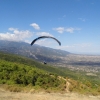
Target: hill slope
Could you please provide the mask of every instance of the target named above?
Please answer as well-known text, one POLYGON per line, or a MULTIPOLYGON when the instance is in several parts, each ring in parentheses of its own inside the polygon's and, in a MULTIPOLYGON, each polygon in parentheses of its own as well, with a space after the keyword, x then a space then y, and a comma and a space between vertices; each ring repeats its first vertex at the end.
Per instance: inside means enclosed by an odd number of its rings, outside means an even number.
MULTIPOLYGON (((48 66, 43 66, 45 65, 40 64, 37 62, 33 61, 30 59, 19 57, 15 55, 5 54, 3 52, 1 53, 0 54, 0 84, 16 85, 21 86, 29 86, 29 85, 34 87, 35 88, 39 87, 40 88, 47 89, 51 88, 49 89, 55 89, 60 90, 64 89, 64 84, 65 84, 63 79, 61 79, 59 80, 57 73, 58 72, 59 74, 59 70, 56 69, 48 66), (49 68, 46 68, 47 67, 49 68), (50 69, 52 70, 49 70, 50 69)), ((20 91, 20 89, 19 89, 14 86, 13 86, 9 88, 12 92, 12 90, 15 91, 20 91)))
POLYGON ((51 65, 45 65, 42 63, 36 61, 32 59, 20 56, 8 53, 2 52, 0 52, 0 60, 5 60, 9 62, 19 63, 22 64, 27 65, 32 67, 36 66, 35 67, 49 72, 61 75, 61 76, 65 76, 66 74, 59 69, 55 67, 52 66, 51 68, 51 65))
MULTIPOLYGON (((0 55, 0 83, 2 84, 6 84, 10 85, 17 84, 27 86, 31 85, 37 87, 35 88, 40 87, 47 90, 51 90, 51 89, 59 91, 59 90, 64 91, 69 91, 71 92, 76 91, 82 93, 94 94, 95 95, 100 94, 100 75, 99 73, 97 76, 87 76, 84 72, 78 71, 73 71, 66 68, 57 68, 47 65, 45 65, 35 61, 34 60, 19 56, 6 53, 1 52, 0 55)), ((14 87, 10 87, 11 91, 20 91, 20 87, 18 88, 14 87)), ((2 86, 1 84, 0 86, 2 86)))

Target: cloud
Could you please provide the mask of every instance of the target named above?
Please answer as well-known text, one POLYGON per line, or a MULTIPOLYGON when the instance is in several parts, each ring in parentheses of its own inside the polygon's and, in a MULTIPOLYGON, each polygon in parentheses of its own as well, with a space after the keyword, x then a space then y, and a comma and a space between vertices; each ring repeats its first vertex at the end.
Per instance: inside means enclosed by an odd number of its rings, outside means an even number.
POLYGON ((72 53, 85 53, 88 52, 86 53, 92 52, 94 51, 92 51, 94 47, 92 43, 79 43, 79 44, 65 45, 57 47, 55 48, 58 49, 59 49, 71 52, 72 53))
POLYGON ((55 30, 60 33, 63 33, 65 29, 63 28, 65 27, 59 27, 57 28, 53 28, 53 30, 55 30))
MULTIPOLYGON (((48 38, 43 38, 45 39, 41 39, 36 42, 36 44, 47 47, 51 47, 51 48, 55 45, 57 45, 57 42, 54 40, 50 38, 46 39, 48 38)), ((52 36, 53 38, 53 35, 48 32, 37 32, 36 35, 39 36, 52 36)))
POLYGON ((30 27, 31 25, 34 29, 39 30, 40 30, 40 28, 38 24, 34 23, 30 24, 30 27))
POLYGON ((55 41, 52 40, 51 42, 51 39, 41 39, 37 41, 36 44, 47 47, 53 46, 51 45, 56 43, 55 42, 55 41))
POLYGON ((14 28, 9 28, 9 31, 11 32, 1 33, 0 34, 0 38, 1 40, 5 40, 18 41, 24 41, 30 37, 31 37, 33 33, 27 30, 23 30, 19 31, 18 29, 14 28))
POLYGON ((71 27, 70 28, 66 28, 65 31, 71 33, 73 33, 75 29, 71 27))
POLYGON ((63 27, 59 27, 57 28, 53 28, 53 30, 57 31, 59 33, 69 32, 70 33, 74 33, 75 30, 77 30, 77 31, 82 29, 78 28, 75 28, 71 27, 67 28, 63 27))
POLYGON ((37 32, 36 35, 39 36, 53 36, 53 35, 47 32, 37 32))
POLYGON ((59 47, 62 49, 66 49, 71 48, 69 49, 75 48, 73 49, 78 48, 83 48, 81 49, 85 48, 83 49, 89 48, 93 45, 90 43, 79 43, 81 44, 76 44, 64 46, 59 47))

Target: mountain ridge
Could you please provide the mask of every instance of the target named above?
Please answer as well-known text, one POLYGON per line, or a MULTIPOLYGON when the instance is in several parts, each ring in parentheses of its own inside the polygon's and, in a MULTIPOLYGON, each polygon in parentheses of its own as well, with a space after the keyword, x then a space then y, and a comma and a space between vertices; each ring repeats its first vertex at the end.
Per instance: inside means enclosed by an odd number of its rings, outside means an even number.
POLYGON ((37 45, 36 44, 32 46, 29 44, 24 42, 20 42, 8 41, 0 40, 0 51, 10 52, 11 53, 20 55, 28 57, 36 60, 41 61, 46 60, 48 62, 57 62, 62 59, 58 58, 60 57, 64 57, 69 54, 71 54, 69 52, 61 50, 55 49, 50 48, 37 45))
POLYGON ((36 44, 32 46, 29 44, 24 42, 20 42, 8 41, 0 40, 0 51, 6 52, 19 55, 27 57, 33 59, 42 63, 45 62, 48 64, 52 64, 53 66, 62 67, 66 67, 72 70, 79 70, 91 72, 98 72, 96 71, 100 70, 100 56, 94 55, 85 55, 75 54, 65 51, 57 49, 54 49, 50 48, 37 45, 36 44))

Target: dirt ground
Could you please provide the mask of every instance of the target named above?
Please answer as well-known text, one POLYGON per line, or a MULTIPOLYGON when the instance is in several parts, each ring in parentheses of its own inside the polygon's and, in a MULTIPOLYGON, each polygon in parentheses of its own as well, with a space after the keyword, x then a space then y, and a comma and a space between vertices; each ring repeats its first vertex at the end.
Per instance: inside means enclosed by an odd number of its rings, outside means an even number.
POLYGON ((67 93, 63 94, 59 93, 47 93, 43 92, 37 93, 27 93, 15 92, 11 92, 0 89, 0 100, 100 100, 100 96, 93 96, 87 95, 89 96, 83 95, 82 95, 75 93, 67 93))

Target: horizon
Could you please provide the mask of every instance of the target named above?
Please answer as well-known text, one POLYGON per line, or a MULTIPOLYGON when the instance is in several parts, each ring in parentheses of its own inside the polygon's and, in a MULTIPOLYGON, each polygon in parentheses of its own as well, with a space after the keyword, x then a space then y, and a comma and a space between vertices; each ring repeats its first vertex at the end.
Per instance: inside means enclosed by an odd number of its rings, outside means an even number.
MULTIPOLYGON (((95 56, 100 56, 100 54, 96 53, 92 53, 86 52, 87 53, 82 52, 84 53, 76 52, 72 52, 60 49, 54 48, 48 46, 44 46, 37 44, 33 44, 41 47, 44 47, 52 49, 60 50, 71 53, 71 54, 80 55, 95 56)), ((30 45, 32 44, 22 41, 18 41, 6 40, 0 40, 1 41, 7 41, 14 42, 25 43, 30 45)))

